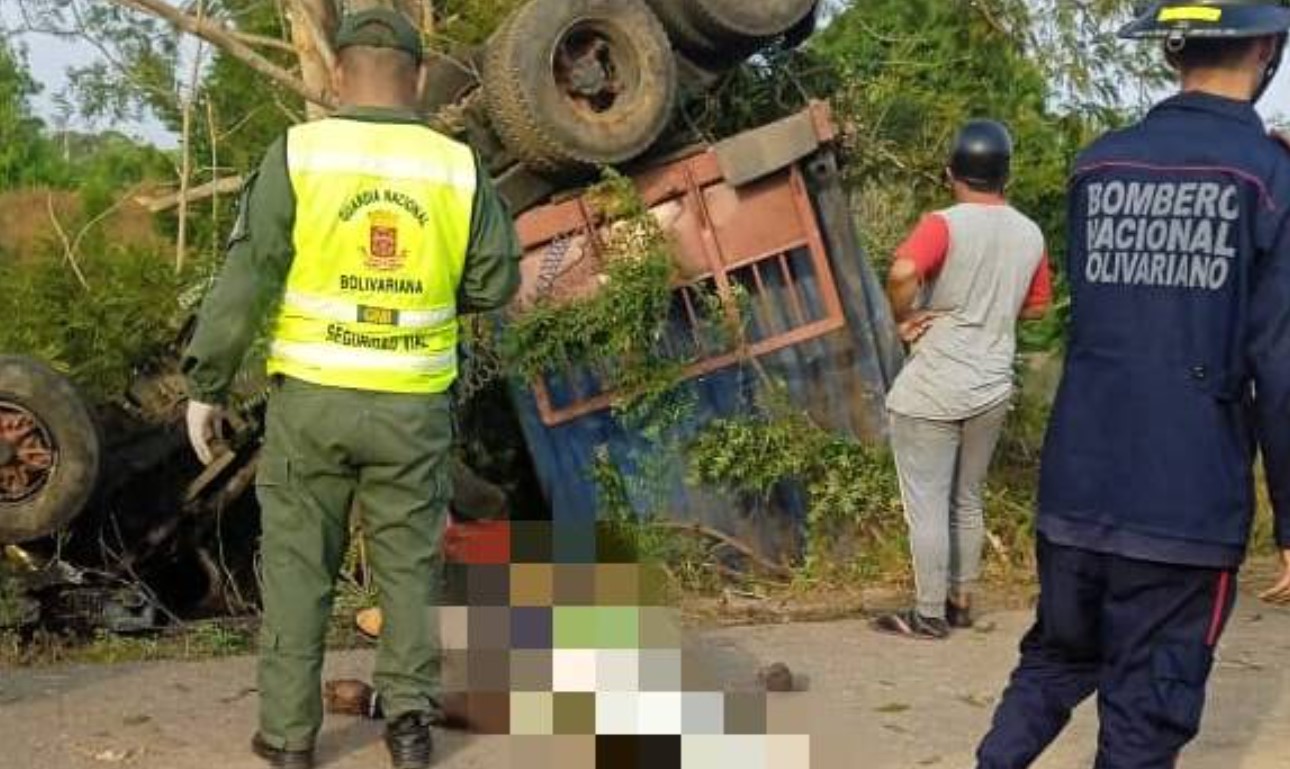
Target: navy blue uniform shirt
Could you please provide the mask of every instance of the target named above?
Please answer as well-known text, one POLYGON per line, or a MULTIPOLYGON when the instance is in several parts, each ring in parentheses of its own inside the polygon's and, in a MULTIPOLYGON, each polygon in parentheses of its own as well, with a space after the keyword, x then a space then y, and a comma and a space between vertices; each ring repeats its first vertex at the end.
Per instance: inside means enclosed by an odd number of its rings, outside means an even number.
POLYGON ((1255 506, 1253 464, 1262 448, 1281 547, 1290 547, 1290 153, 1269 136, 1251 104, 1192 92, 1159 103, 1139 124, 1104 136, 1079 157, 1071 182, 1068 272, 1072 295, 1072 320, 1064 373, 1044 449, 1038 524, 1041 532, 1059 544, 1157 562, 1220 568, 1239 566, 1245 553, 1255 506))

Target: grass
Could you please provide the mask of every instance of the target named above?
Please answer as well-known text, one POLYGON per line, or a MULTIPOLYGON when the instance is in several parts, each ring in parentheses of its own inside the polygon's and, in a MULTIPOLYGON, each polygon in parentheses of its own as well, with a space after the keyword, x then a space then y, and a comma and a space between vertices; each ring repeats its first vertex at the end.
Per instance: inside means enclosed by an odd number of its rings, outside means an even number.
MULTIPOLYGON (((113 664, 161 661, 197 661, 255 654, 258 648, 259 619, 255 616, 191 622, 152 633, 119 634, 99 630, 91 635, 55 633, 40 629, 25 635, 13 630, 0 630, 0 670, 9 667, 38 667, 66 664, 113 664)), ((327 648, 337 650, 359 648, 370 644, 355 628, 353 621, 354 612, 367 604, 348 599, 343 591, 338 594, 326 641, 327 648)))

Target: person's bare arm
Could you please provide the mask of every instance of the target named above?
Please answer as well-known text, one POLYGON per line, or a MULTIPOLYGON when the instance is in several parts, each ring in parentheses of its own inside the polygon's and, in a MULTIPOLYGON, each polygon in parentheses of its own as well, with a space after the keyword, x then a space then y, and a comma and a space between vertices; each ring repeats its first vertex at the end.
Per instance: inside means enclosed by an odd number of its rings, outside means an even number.
POLYGON ((927 279, 935 276, 948 254, 949 246, 949 232, 945 219, 935 214, 924 216, 910 236, 897 249, 888 275, 887 286, 887 297, 902 340, 911 345, 925 334, 940 314, 916 310, 916 303, 927 279))
POLYGON ((938 316, 937 312, 915 311, 914 306, 919 293, 922 289, 922 280, 917 266, 913 260, 899 257, 893 263, 888 277, 887 288, 887 295, 901 339, 908 344, 912 344, 920 339, 926 333, 938 316))
POLYGON ((895 319, 899 323, 907 319, 912 311, 918 295, 922 288, 922 282, 917 265, 912 259, 898 257, 893 262, 889 272, 886 289, 887 297, 895 319))

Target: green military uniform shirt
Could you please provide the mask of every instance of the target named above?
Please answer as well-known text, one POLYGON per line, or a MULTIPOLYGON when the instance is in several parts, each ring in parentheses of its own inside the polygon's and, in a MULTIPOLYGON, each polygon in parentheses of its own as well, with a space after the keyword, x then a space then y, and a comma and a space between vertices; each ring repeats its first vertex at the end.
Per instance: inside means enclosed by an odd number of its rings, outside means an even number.
MULTIPOLYGON (((288 170, 285 136, 270 146, 259 168, 245 184, 236 225, 229 242, 227 258, 216 283, 203 304, 197 330, 182 361, 192 399, 205 403, 222 404, 227 400, 229 390, 247 352, 282 295, 294 255, 295 198, 288 170)), ((521 250, 509 213, 482 166, 477 162, 479 177, 473 208, 469 246, 458 297, 458 313, 486 312, 506 306, 518 287, 521 250)), ((420 124, 425 122, 410 112, 376 108, 348 108, 337 113, 341 117, 364 121, 420 124)))

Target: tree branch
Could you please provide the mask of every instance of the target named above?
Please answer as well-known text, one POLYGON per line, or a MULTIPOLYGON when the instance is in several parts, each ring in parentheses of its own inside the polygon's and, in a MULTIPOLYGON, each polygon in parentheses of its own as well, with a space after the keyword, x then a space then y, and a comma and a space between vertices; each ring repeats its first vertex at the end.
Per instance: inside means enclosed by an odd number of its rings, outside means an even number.
MULTIPOLYGON (((335 56, 328 31, 334 24, 330 4, 324 0, 290 0, 288 7, 291 38, 299 58, 301 74, 307 86, 315 89, 326 90, 330 74, 335 65, 335 56)), ((309 105, 308 114, 311 119, 321 117, 323 110, 315 105, 309 105)))
POLYGON ((52 193, 48 193, 46 197, 47 212, 51 223, 64 247, 64 256, 81 286, 86 292, 90 291, 90 287, 76 259, 73 245, 59 219, 56 213, 52 193))
POLYGON ((783 579, 791 579, 793 575, 792 570, 784 566, 773 562, 760 555, 749 545, 713 528, 695 523, 685 523, 668 521, 654 522, 660 528, 714 540, 736 551, 768 573, 783 579))
POLYGON ((330 3, 324 2, 315 6, 306 0, 295 0, 294 5, 301 11, 308 31, 312 38, 312 43, 328 72, 336 67, 336 58, 332 43, 332 39, 337 21, 330 3))
POLYGON ((334 104, 326 94, 315 91, 290 72, 265 58, 239 39, 237 35, 220 24, 206 19, 197 18, 171 5, 164 0, 108 0, 114 4, 161 18, 181 30, 201 38, 218 47, 256 71, 312 103, 332 108, 334 104))
POLYGON ((143 207, 154 214, 173 209, 181 205, 208 199, 215 195, 236 193, 241 187, 243 183, 243 178, 239 176, 230 176, 210 182, 188 189, 186 193, 175 193, 159 196, 138 195, 133 198, 134 202, 143 207))
POLYGON ((291 44, 284 40, 277 38, 238 31, 232 31, 231 34, 237 39, 249 45, 254 45, 266 47, 289 53, 295 53, 294 49, 291 44))

